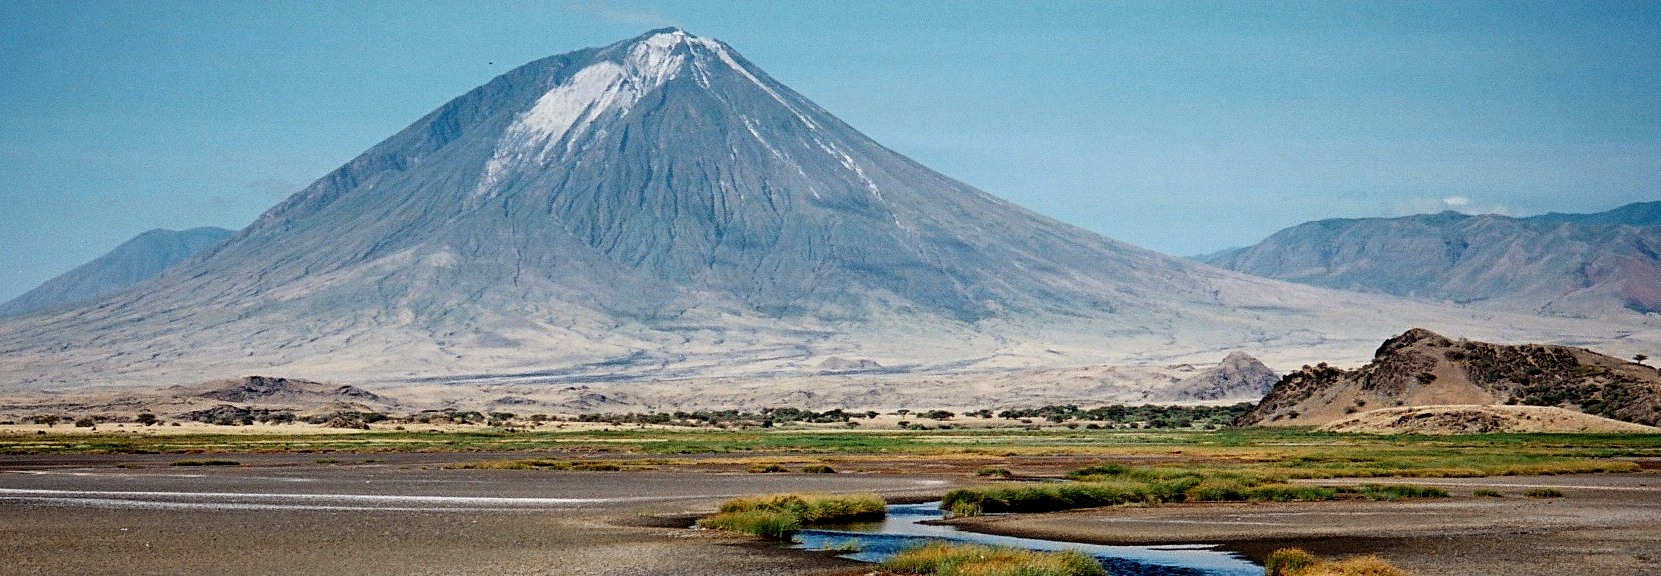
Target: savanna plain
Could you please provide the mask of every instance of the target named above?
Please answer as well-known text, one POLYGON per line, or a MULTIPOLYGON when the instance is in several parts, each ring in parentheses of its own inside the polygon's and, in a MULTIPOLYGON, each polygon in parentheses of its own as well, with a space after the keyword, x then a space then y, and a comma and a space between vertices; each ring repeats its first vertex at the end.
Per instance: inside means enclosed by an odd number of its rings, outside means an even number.
POLYGON ((1136 430, 1028 426, 915 430, 796 425, 742 430, 691 430, 646 425, 576 426, 563 430, 376 430, 341 433, 320 427, 259 425, 224 434, 205 427, 158 433, 147 427, 65 432, 63 428, 12 426, 0 444, 0 574, 170 574, 217 572, 251 574, 821 574, 918 573, 905 566, 868 564, 838 557, 848 550, 806 551, 787 547, 793 525, 771 539, 694 524, 747 497, 766 495, 875 495, 891 503, 943 501, 948 523, 961 530, 1083 543, 1212 546, 1262 565, 1277 550, 1294 546, 1326 560, 1371 555, 1409 574, 1661 574, 1661 436, 1638 434, 1359 435, 1294 429, 1136 430))

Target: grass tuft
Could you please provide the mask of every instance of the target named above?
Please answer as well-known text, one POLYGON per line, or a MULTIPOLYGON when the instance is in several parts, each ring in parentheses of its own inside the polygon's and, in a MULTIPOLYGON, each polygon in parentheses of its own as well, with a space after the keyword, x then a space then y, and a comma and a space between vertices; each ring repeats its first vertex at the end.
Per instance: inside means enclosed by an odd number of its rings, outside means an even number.
POLYGON ((879 497, 873 494, 831 495, 823 494, 778 494, 736 498, 723 503, 717 514, 697 521, 700 527, 748 533, 775 539, 786 539, 807 525, 848 523, 881 520, 886 514, 886 503, 879 497))
POLYGON ((985 477, 1004 478, 1012 478, 1013 474, 1009 469, 998 467, 983 467, 976 471, 977 476, 985 477))
POLYGON ((1504 496, 1499 491, 1491 489, 1478 489, 1473 492, 1473 496, 1480 497, 1500 498, 1504 496))
POLYGON ((814 474, 835 474, 836 470, 828 465, 820 464, 806 465, 802 470, 803 473, 814 474))
POLYGON ((903 551, 883 563, 882 568, 896 573, 944 576, 1105 576, 1107 573, 1096 559, 1077 551, 1045 552, 970 544, 953 544, 938 542, 903 551))
POLYGON ((1551 488, 1537 488, 1526 491, 1524 495, 1531 498, 1559 498, 1564 497, 1564 493, 1559 490, 1551 488))
POLYGON ((781 465, 776 463, 757 463, 749 465, 746 469, 746 472, 753 473, 780 473, 787 472, 787 469, 781 465))

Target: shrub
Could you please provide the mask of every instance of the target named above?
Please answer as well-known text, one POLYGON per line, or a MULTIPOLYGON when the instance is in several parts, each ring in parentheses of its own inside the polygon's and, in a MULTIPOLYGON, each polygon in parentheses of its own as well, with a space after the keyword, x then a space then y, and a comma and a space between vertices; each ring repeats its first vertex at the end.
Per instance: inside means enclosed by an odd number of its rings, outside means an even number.
POLYGON ((1496 490, 1490 489, 1478 489, 1473 492, 1473 496, 1483 497, 1499 498, 1504 496, 1496 490))
POLYGON ((805 466, 802 470, 803 473, 818 474, 835 474, 836 470, 829 465, 819 464, 805 466))
POLYGON ((1525 492, 1525 496, 1533 498, 1559 498, 1565 495, 1559 490, 1551 488, 1536 488, 1525 492))
POLYGON ((992 546, 936 542, 903 551, 883 563, 882 567, 887 570, 904 574, 952 576, 957 575, 992 576, 1104 576, 1108 574, 1094 558, 1077 551, 1044 552, 992 546))
POLYGON ((750 473, 781 473, 787 471, 782 465, 775 463, 757 463, 747 466, 746 471, 750 473))

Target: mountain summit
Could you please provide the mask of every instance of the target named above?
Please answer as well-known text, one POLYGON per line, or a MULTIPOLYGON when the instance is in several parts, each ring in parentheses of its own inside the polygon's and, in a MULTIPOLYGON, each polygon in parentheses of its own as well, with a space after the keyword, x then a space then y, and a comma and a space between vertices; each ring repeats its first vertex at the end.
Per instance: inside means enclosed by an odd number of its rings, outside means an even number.
MULTIPOLYGON (((770 77, 724 43, 665 28, 613 45, 539 59, 452 100, 270 210, 237 235, 139 286, 84 306, 0 323, 0 372, 12 386, 159 383, 274 373, 319 380, 532 383, 757 376, 811 372, 831 356, 866 358, 892 372, 1125 361, 1205 360, 1243 345, 1307 354, 1359 355, 1408 319, 1484 329, 1497 321, 1232 274, 1138 249, 1030 212, 926 168, 881 146, 770 77)), ((1530 325, 1530 337, 1589 334, 1578 327, 1530 325)))

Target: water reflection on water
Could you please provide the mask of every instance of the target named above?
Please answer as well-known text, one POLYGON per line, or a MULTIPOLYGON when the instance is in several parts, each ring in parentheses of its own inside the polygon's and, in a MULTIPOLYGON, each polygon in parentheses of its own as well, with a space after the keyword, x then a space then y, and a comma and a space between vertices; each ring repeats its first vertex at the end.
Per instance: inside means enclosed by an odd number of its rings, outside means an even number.
POLYGON ((926 525, 920 522, 943 518, 937 502, 921 504, 890 505, 885 521, 800 531, 796 538, 798 548, 817 550, 853 549, 842 557, 869 562, 879 562, 906 548, 927 540, 944 540, 1005 546, 1038 550, 1076 550, 1096 556, 1112 574, 1130 576, 1178 576, 1201 575, 1230 576, 1257 576, 1263 574, 1263 568, 1231 553, 1214 550, 1210 545, 1136 546, 1108 546, 962 532, 951 526, 926 525))

